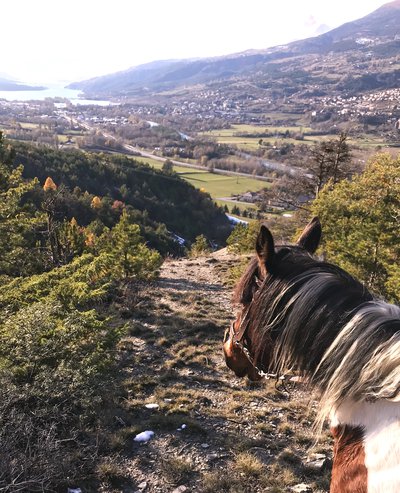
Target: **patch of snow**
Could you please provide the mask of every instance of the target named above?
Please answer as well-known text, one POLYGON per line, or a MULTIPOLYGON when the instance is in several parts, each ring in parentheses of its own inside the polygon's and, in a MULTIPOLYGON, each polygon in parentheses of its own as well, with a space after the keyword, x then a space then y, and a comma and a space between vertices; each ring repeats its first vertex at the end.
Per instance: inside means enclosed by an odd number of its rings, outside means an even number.
POLYGON ((155 403, 150 403, 145 405, 145 408, 150 409, 159 409, 159 404, 155 403))
POLYGON ((148 441, 154 436, 154 432, 152 431, 147 430, 145 431, 140 433, 135 436, 134 440, 135 442, 144 443, 148 441))
POLYGON ((234 224, 243 224, 248 225, 248 221, 243 220, 227 214, 226 215, 231 223, 234 224))

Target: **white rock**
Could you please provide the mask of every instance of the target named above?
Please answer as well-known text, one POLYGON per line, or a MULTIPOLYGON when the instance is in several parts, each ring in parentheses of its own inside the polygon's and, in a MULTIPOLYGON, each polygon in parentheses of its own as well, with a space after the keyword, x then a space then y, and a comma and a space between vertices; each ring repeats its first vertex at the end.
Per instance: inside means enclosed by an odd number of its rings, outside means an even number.
POLYGON ((201 447, 205 449, 209 447, 209 444, 207 443, 203 443, 202 442, 201 447))
POLYGON ((82 493, 82 490, 79 488, 68 488, 67 493, 82 493))
POLYGON ((150 409, 158 409, 160 407, 159 404, 155 403, 150 403, 145 405, 145 408, 150 409))
POLYGON ((292 487, 291 490, 292 491, 296 493, 312 493, 312 489, 309 485, 302 483, 303 484, 299 484, 292 487))
POLYGON ((149 430, 147 430, 145 431, 140 433, 135 436, 134 441, 137 442, 142 442, 144 443, 148 441, 154 436, 154 432, 149 430))

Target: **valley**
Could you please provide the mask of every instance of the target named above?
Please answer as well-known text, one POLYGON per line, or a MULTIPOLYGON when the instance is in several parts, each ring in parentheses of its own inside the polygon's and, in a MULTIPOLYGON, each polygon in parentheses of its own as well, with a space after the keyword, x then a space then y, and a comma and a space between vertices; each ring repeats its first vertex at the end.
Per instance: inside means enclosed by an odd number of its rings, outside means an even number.
MULTIPOLYGON (((0 493, 327 493, 337 455, 328 424, 315 425, 319 396, 310 390, 313 373, 300 373, 314 346, 322 359, 317 371, 347 343, 348 336, 327 331, 328 349, 323 356, 317 324, 317 308, 302 327, 303 354, 292 364, 277 366, 271 347, 287 337, 285 322, 313 307, 310 296, 297 312, 295 302, 306 287, 324 310, 347 321, 356 305, 351 296, 335 304, 336 274, 351 287, 350 276, 362 282, 353 288, 370 304, 368 292, 390 303, 391 323, 377 327, 397 341, 400 292, 399 244, 400 188, 400 0, 394 0, 363 17, 316 36, 275 46, 213 57, 175 58, 155 61, 60 87, 22 85, 1 74, 0 93, 0 441, 0 493), (234 376, 227 366, 222 351, 224 334, 240 308, 243 312, 232 326, 232 351, 268 376, 256 382, 234 376), (258 257, 241 281, 237 305, 232 293, 255 252, 258 257), (266 284, 278 293, 270 302, 264 298, 266 284), (284 311, 267 315, 271 305, 284 311), (313 265, 308 253, 318 255, 313 265), (262 360, 269 353, 272 363, 262 360)), ((58 53, 49 60, 42 46, 32 58, 35 70, 39 53, 48 68, 64 65, 73 74, 91 74, 97 57, 119 70, 118 55, 125 53, 126 62, 150 45, 149 36, 135 38, 143 18, 156 27, 160 6, 146 16, 140 15, 145 3, 117 9, 118 0, 104 12, 100 2, 85 20, 85 2, 79 6, 79 16, 69 5, 57 16, 43 28, 46 50, 54 43, 58 53), (128 37, 122 46, 124 14, 130 11, 128 37), (87 70, 74 72, 72 62, 79 58, 87 70), (70 10, 76 18, 67 23, 70 10)), ((193 15, 168 17, 174 1, 167 3, 162 25, 151 38, 160 46, 193 25, 193 15)), ((231 3, 219 21, 217 33, 225 43, 235 5, 231 3)), ((376 395, 393 398, 399 360, 396 355, 390 368, 389 392, 376 395)), ((40 27, 37 4, 30 2, 35 10, 20 32, 40 27)), ((15 69, 30 44, 23 36, 23 51, 12 55, 15 69)), ((269 27, 273 4, 268 2, 262 21, 269 27)), ((262 12, 261 6, 251 13, 250 29, 262 12)), ((375 335, 372 327, 364 346, 372 347, 375 335)), ((203 43, 214 33, 193 33, 203 43)), ((18 39, 13 39, 3 54, 12 53, 18 39)), ((348 366, 353 380, 360 368, 348 366)), ((29 31, 32 46, 38 33, 29 31)), ((340 375, 342 364, 332 369, 340 375)), ((366 397, 355 392, 354 400, 366 397)))

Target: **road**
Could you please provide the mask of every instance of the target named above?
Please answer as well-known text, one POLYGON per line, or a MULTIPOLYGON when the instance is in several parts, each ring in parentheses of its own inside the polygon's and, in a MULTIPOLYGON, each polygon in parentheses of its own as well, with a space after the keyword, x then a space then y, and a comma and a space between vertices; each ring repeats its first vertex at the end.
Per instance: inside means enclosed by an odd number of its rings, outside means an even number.
MULTIPOLYGON (((137 155, 153 159, 162 162, 164 162, 169 159, 175 165, 199 170, 208 171, 208 168, 203 166, 189 163, 156 155, 152 151, 146 150, 129 144, 121 143, 122 147, 129 154, 137 155)), ((77 125, 82 127, 89 131, 100 131, 105 138, 116 140, 116 136, 110 133, 106 132, 102 129, 94 125, 89 124, 78 119, 64 112, 60 112, 61 116, 77 125)), ((231 176, 236 176, 256 179, 267 182, 271 182, 271 179, 267 177, 258 175, 250 175, 250 174, 214 168, 213 173, 231 176)))

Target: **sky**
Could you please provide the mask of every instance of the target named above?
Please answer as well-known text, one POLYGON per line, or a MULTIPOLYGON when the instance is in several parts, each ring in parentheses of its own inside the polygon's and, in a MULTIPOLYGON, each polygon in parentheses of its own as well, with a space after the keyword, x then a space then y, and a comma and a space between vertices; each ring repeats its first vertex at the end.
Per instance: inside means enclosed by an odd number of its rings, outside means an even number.
POLYGON ((380 0, 365 0, 361 2, 349 0, 244 0, 53 0, 2 0, 1 5, 0 56, 0 74, 20 81, 34 83, 52 83, 77 81, 114 72, 155 60, 218 56, 253 49, 262 49, 315 35, 317 27, 325 24, 332 28, 368 14, 387 2, 380 0))

